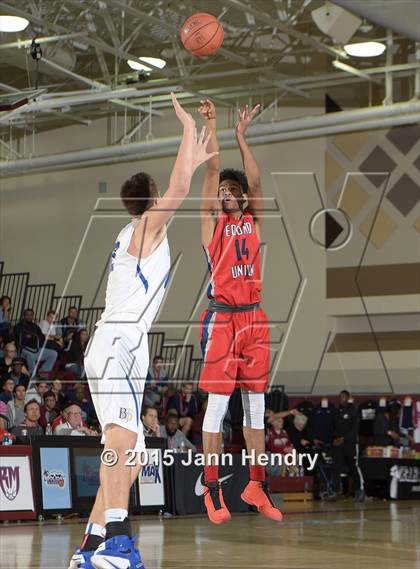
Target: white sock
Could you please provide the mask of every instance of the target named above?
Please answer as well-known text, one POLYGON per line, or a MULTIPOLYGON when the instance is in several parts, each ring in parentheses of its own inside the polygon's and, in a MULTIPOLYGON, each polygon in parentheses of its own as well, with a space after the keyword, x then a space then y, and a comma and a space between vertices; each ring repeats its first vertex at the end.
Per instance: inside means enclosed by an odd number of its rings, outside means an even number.
POLYGON ((86 525, 85 536, 86 534, 98 536, 104 538, 105 536, 105 528, 98 524, 94 523, 88 522, 87 527, 86 525))
POLYGON ((118 509, 114 508, 116 509, 109 509, 105 510, 105 524, 107 524, 111 522, 121 522, 125 520, 128 516, 128 510, 124 509, 118 509))

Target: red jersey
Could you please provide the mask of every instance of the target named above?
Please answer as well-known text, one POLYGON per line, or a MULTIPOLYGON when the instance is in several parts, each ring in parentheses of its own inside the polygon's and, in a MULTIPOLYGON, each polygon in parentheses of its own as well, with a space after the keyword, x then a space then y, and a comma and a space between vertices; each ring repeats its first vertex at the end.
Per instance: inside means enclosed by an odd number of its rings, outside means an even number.
POLYGON ((249 210, 245 210, 239 220, 224 211, 220 213, 211 243, 205 249, 211 278, 207 293, 208 297, 216 301, 231 305, 243 305, 261 302, 260 246, 260 242, 256 229, 254 218, 249 210))

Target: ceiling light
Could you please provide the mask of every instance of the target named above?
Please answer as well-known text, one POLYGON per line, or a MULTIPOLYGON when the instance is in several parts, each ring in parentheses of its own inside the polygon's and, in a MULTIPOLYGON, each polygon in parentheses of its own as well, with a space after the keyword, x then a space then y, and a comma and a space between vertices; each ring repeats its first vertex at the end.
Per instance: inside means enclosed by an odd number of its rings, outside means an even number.
POLYGON ((22 31, 28 26, 29 22, 26 18, 16 16, 4 15, 0 15, 0 32, 17 32, 22 31))
POLYGON ((160 69, 163 69, 166 65, 166 61, 162 59, 158 58, 150 57, 139 57, 138 60, 128 60, 127 62, 130 68, 134 70, 143 71, 152 71, 154 69, 140 62, 142 62, 151 64, 160 69))
POLYGON ((368 42, 365 42, 345 45, 344 48, 347 54, 351 56, 358 57, 373 57, 381 55, 385 50, 386 46, 379 42, 372 41, 368 42))

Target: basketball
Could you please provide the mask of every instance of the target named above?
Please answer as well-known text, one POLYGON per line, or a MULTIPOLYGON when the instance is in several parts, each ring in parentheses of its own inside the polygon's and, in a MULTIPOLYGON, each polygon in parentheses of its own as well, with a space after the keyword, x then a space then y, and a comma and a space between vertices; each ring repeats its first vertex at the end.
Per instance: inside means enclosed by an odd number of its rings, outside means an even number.
POLYGON ((182 43, 187 50, 194 55, 203 56, 207 56, 216 53, 223 43, 224 35, 224 31, 222 25, 216 17, 207 13, 196 13, 188 18, 184 23, 181 29, 180 35, 182 43))

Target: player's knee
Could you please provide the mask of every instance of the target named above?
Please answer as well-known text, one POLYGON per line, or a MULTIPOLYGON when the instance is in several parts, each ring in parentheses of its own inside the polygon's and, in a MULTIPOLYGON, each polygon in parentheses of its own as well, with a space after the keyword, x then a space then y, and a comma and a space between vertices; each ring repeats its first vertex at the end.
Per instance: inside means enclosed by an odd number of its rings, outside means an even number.
POLYGON ((255 393, 243 390, 241 391, 244 414, 243 425, 253 429, 264 429, 264 423, 265 401, 264 393, 255 393))
POLYGON ((105 432, 105 448, 110 448, 118 453, 131 449, 136 445, 137 439, 137 433, 124 428, 118 425, 112 423, 112 424, 107 425, 105 432))
POLYGON ((211 433, 217 433, 221 432, 224 418, 226 414, 230 396, 215 394, 210 393, 209 396, 205 417, 203 423, 203 431, 211 433))

